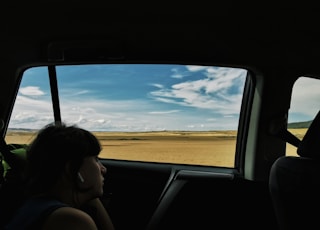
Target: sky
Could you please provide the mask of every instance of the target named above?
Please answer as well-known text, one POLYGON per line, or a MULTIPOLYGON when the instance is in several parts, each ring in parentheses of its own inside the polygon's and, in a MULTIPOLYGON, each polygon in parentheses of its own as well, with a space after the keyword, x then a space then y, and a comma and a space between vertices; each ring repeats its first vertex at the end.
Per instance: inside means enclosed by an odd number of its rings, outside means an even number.
MULTIPOLYGON (((59 66, 57 72, 60 99, 61 116, 63 121, 68 124, 76 124, 81 127, 94 131, 156 131, 173 130, 196 131, 221 130, 237 130, 242 95, 247 71, 242 69, 235 68, 200 66, 176 65, 109 65, 59 66)), ((15 128, 38 129, 53 121, 53 114, 47 68, 43 67, 35 67, 28 70, 24 73, 11 118, 9 128, 15 128)), ((319 108, 320 82, 302 80, 297 84, 291 108, 292 115, 289 115, 289 122, 304 121, 312 119, 319 108)))

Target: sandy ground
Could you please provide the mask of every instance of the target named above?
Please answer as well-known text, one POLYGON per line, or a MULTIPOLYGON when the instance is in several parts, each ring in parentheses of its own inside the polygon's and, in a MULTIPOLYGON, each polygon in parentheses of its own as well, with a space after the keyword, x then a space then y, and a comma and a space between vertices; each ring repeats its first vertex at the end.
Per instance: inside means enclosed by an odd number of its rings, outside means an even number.
MULTIPOLYGON (((213 131, 211 132, 145 132, 141 133, 137 132, 130 133, 104 132, 97 132, 93 133, 99 138, 103 149, 99 157, 111 159, 132 160, 136 161, 153 162, 178 163, 183 164, 208 165, 233 167, 236 141, 236 131, 213 131)), ((8 132, 6 138, 7 143, 30 143, 35 135, 35 133, 25 132, 8 132)), ((287 144, 287 155, 296 155, 296 147, 287 144)), ((307 129, 290 130, 301 139, 307 129)))

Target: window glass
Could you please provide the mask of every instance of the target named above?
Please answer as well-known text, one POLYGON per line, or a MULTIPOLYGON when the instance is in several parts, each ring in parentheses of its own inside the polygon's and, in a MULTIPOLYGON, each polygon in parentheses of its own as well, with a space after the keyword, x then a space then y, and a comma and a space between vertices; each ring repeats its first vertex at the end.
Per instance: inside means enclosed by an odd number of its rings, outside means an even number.
MULTIPOLYGON (((83 65, 61 66, 56 67, 62 121, 68 124, 74 124, 94 132, 101 141, 104 150, 100 153, 101 158, 151 162, 156 162, 213 166, 234 167, 235 150, 239 116, 247 72, 243 69, 226 67, 150 64, 103 64, 98 65, 83 65)), ((8 143, 30 142, 38 129, 53 121, 53 114, 47 67, 34 67, 24 73, 13 111, 6 138, 8 143)))
MULTIPOLYGON (((288 116, 288 129, 296 136, 301 140, 304 136, 310 124, 316 115, 320 108, 320 80, 315 78, 305 77, 300 77, 295 83, 292 92, 291 104, 288 116)), ((286 149, 286 155, 290 155, 297 156, 297 148, 291 144, 287 144, 286 149)))

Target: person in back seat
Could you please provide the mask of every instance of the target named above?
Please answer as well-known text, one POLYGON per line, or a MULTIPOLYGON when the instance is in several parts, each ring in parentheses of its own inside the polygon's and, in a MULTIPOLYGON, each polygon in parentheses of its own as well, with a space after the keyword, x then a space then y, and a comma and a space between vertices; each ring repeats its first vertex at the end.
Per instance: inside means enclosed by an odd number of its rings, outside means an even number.
POLYGON ((100 199, 103 194, 104 175, 107 171, 98 158, 101 148, 99 141, 92 133, 76 126, 68 126, 62 123, 58 125, 50 124, 44 127, 38 134, 32 143, 28 146, 27 151, 26 174, 25 173, 27 198, 25 202, 17 211, 5 229, 7 230, 30 229, 34 230, 41 229, 60 229, 94 230, 98 229, 113 230, 114 226, 109 215, 100 199))

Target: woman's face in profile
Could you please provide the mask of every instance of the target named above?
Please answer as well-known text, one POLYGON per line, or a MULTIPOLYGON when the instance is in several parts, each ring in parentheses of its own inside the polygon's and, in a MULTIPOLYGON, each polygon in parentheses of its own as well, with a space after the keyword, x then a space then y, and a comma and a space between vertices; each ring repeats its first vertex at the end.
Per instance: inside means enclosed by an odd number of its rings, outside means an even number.
POLYGON ((79 179, 79 184, 80 188, 87 189, 89 189, 88 194, 89 192, 91 196, 92 194, 92 198, 101 196, 103 194, 104 174, 106 173, 107 169, 102 164, 99 160, 97 156, 89 156, 84 158, 83 163, 80 168, 79 171, 80 174, 79 179))

